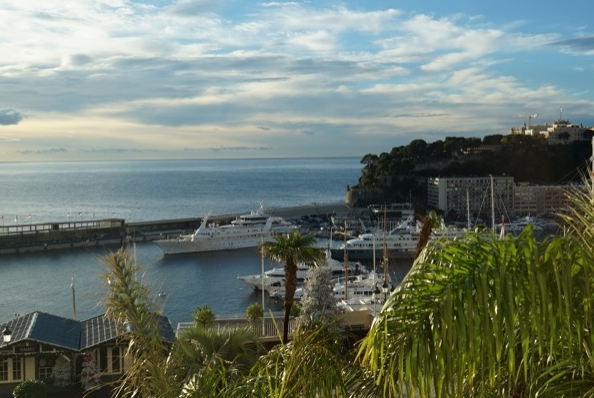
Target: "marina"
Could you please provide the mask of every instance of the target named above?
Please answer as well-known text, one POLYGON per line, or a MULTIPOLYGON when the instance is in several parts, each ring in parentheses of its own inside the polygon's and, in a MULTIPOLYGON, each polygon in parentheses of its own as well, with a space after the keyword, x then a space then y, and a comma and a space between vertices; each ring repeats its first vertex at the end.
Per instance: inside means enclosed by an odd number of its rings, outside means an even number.
MULTIPOLYGON (((305 159, 199 160, 45 163, 0 163, 0 179, 3 185, 3 193, 0 197, 0 231, 35 234, 34 225, 60 223, 59 228, 87 227, 82 223, 110 219, 125 220, 124 246, 135 254, 142 271, 141 277, 150 289, 154 299, 174 326, 192 320, 192 313, 197 307, 208 306, 220 317, 240 318, 251 303, 262 303, 262 296, 237 279, 238 275, 261 273, 262 258, 254 248, 230 251, 164 256, 162 250, 152 241, 158 236, 175 236, 197 229, 202 217, 207 214, 226 215, 229 222, 263 203, 268 213, 288 219, 307 215, 327 214, 344 209, 345 187, 355 183, 360 173, 360 158, 305 159)), ((37 251, 20 250, 0 254, 0 320, 6 320, 35 311, 42 311, 64 317, 73 317, 73 284, 77 319, 87 319, 104 312, 105 282, 101 276, 106 271, 103 262, 106 255, 120 246, 120 241, 90 241, 79 242, 54 251, 37 244, 37 251)), ((279 311, 281 304, 265 295, 266 310, 279 311)), ((264 260, 265 271, 279 265, 264 260)))
POLYGON ((270 240, 274 232, 287 232, 295 228, 302 217, 327 217, 332 214, 342 217, 358 217, 368 209, 354 209, 343 203, 316 204, 273 209, 264 217, 260 216, 254 221, 247 222, 254 214, 237 213, 199 217, 126 223, 125 219, 75 220, 7 225, 0 226, 0 254, 20 253, 90 247, 99 247, 103 245, 121 245, 135 242, 156 241, 165 254, 179 254, 206 251, 230 250, 256 247, 263 239, 270 240), (213 233, 220 230, 203 225, 208 221, 216 225, 227 225, 221 230, 219 244, 202 249, 194 244, 194 238, 202 226, 202 233, 208 240, 212 240, 213 233), (269 219, 275 223, 267 230, 263 230, 261 221, 269 219), (294 223, 285 222, 283 217, 294 220, 294 223), (242 238, 249 235, 249 239, 242 238))

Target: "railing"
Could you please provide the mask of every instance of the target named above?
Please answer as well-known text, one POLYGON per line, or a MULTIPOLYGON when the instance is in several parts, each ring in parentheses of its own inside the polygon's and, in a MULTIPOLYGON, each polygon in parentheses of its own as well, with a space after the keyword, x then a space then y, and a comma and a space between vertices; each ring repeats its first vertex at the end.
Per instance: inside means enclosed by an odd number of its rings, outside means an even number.
MULTIPOLYGON (((266 313, 263 320, 256 321, 252 323, 248 322, 244 315, 239 314, 231 315, 217 315, 215 323, 217 326, 226 327, 241 327, 250 326, 260 338, 277 338, 282 335, 284 323, 284 314, 281 312, 276 312, 271 315, 266 313)), ((181 330, 193 326, 195 322, 182 322, 177 325, 176 335, 178 335, 181 330)), ((289 337, 291 336, 291 332, 295 326, 295 320, 292 316, 289 321, 289 337)))

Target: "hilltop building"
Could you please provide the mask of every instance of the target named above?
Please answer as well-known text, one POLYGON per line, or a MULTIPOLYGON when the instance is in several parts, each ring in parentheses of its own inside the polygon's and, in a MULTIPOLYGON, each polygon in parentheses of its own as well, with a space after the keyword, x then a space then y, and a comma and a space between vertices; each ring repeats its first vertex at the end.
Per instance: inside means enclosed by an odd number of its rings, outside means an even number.
POLYGON ((590 136, 586 133, 591 131, 591 130, 581 125, 575 125, 566 120, 560 119, 552 123, 543 125, 526 126, 511 128, 509 132, 511 134, 515 134, 535 136, 540 135, 544 136, 547 140, 548 144, 567 144, 576 141, 582 141, 589 140, 590 136))

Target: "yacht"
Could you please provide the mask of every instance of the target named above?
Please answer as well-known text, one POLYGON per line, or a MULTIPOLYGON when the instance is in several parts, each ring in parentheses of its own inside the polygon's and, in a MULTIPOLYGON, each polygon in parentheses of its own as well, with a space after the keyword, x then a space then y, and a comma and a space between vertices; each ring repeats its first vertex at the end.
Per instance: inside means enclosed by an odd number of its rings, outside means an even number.
MULTIPOLYGON (((345 278, 343 277, 333 279, 332 292, 337 301, 344 300, 360 300, 370 303, 383 303, 383 287, 386 282, 390 292, 393 288, 390 277, 384 278, 384 274, 379 274, 374 271, 370 271, 359 275, 352 275, 347 278, 345 284, 345 278)), ((283 299, 285 292, 283 285, 269 290, 270 296, 277 299, 283 299)), ((301 286, 296 289, 294 296, 294 300, 300 300, 304 294, 305 286, 301 286)))
MULTIPOLYGON (((258 274, 239 276, 237 278, 256 290, 266 290, 272 297, 274 292, 282 288, 284 289, 285 275, 284 266, 279 266, 266 271, 262 274, 258 274)), ((329 252, 327 253, 324 265, 330 268, 332 278, 343 277, 345 274, 350 275, 362 275, 368 272, 365 266, 358 262, 350 262, 345 268, 345 264, 331 258, 329 252)), ((311 266, 301 263, 297 265, 297 281, 298 285, 302 285, 307 277, 311 266)))
MULTIPOLYGON (((387 255, 391 258, 413 258, 416 251, 419 238, 422 226, 419 222, 415 223, 412 215, 395 228, 386 233, 382 231, 361 234, 357 237, 349 240, 331 250, 332 257, 339 260, 343 259, 346 253, 348 260, 371 260, 375 258, 381 258, 385 248, 387 251, 387 255)), ((459 236, 463 233, 463 229, 456 229, 447 227, 442 223, 441 227, 433 229, 430 240, 435 240, 441 238, 452 238, 459 236)))
POLYGON ((197 230, 191 234, 185 234, 174 238, 160 239, 154 241, 161 249, 165 255, 232 250, 256 247, 264 241, 273 241, 274 233, 290 233, 299 228, 280 217, 276 217, 265 213, 261 205, 259 210, 248 214, 242 215, 228 224, 224 225, 209 222, 209 215, 205 216, 197 230))

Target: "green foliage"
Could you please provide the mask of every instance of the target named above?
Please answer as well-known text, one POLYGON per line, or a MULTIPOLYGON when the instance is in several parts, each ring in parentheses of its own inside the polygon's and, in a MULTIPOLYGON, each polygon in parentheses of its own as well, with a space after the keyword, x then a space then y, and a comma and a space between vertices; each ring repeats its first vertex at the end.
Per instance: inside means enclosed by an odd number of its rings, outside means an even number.
POLYGON ((200 397, 220 395, 227 388, 231 389, 237 384, 241 384, 260 356, 263 352, 261 345, 257 343, 255 333, 249 328, 231 328, 227 327, 215 328, 206 328, 195 326, 181 331, 178 337, 178 341, 172 350, 169 363, 171 375, 175 375, 175 379, 182 382, 182 397, 200 397))
POLYGON ((273 242, 263 242, 260 246, 260 250, 263 255, 276 262, 280 262, 284 263, 285 278, 285 295, 283 303, 283 308, 285 315, 283 330, 283 343, 288 342, 289 322, 294 301, 294 294, 297 287, 297 264, 302 263, 312 266, 323 264, 325 259, 323 250, 313 246, 315 239, 314 233, 310 233, 303 235, 298 231, 286 235, 275 233, 273 242))
POLYGON ((264 315, 264 310, 261 304, 257 303, 252 303, 246 308, 245 312, 245 316, 249 323, 255 323, 256 321, 260 321, 263 319, 264 315))
POLYGON ((363 372, 362 368, 355 365, 353 358, 346 349, 344 329, 337 327, 335 323, 322 322, 314 329, 305 334, 297 334, 289 344, 275 346, 253 366, 250 374, 244 383, 236 385, 233 390, 233 397, 279 398, 322 397, 335 398, 358 397, 377 397, 377 390, 373 384, 373 380, 363 372))
POLYGON ((384 389, 384 396, 412 395, 421 397, 502 396, 526 397, 533 396, 590 396, 585 391, 593 391, 594 364, 589 354, 594 347, 594 340, 588 332, 594 327, 592 317, 594 266, 589 253, 570 236, 537 242, 530 227, 518 237, 507 237, 502 240, 490 231, 467 235, 465 239, 437 243, 428 247, 415 262, 410 272, 390 297, 361 347, 360 358, 384 389), (573 394, 551 393, 551 387, 573 388, 573 394))
MULTIPOLYGON (((300 315, 301 309, 301 304, 298 300, 297 302, 293 302, 289 313, 289 317, 296 318, 300 315)), ((283 308, 283 313, 286 314, 286 310, 287 309, 283 308)))
POLYGON ((42 381, 38 380, 25 380, 17 385, 13 391, 13 398, 43 398, 47 397, 47 390, 45 385, 42 381))
POLYGON ((384 152, 379 155, 367 154, 360 160, 363 165, 357 188, 382 189, 388 201, 423 203, 426 201, 426 185, 421 177, 440 175, 444 177, 452 176, 505 175, 513 176, 516 181, 529 182, 540 184, 554 184, 580 181, 580 174, 574 170, 584 170, 591 153, 591 147, 582 141, 573 142, 567 145, 548 145, 546 139, 542 136, 508 135, 494 135, 484 137, 482 144, 498 147, 492 151, 468 154, 468 150, 479 146, 482 141, 478 138, 448 137, 443 141, 439 140, 430 144, 418 139, 411 141, 409 145, 392 148, 390 152, 384 152))
POLYGON ((131 366, 120 381, 115 391, 115 395, 124 397, 143 396, 157 396, 165 398, 175 395, 167 376, 167 368, 168 348, 162 340, 157 316, 159 307, 151 298, 150 290, 142 283, 142 279, 138 277, 140 268, 137 264, 125 250, 121 249, 107 256, 104 261, 107 271, 104 277, 107 283, 108 293, 104 301, 107 309, 106 314, 126 335, 128 343, 127 356, 132 359, 131 366))
POLYGON ((194 322, 198 325, 204 328, 210 327, 214 325, 216 320, 216 316, 209 306, 204 306, 202 307, 197 307, 193 314, 194 322))

